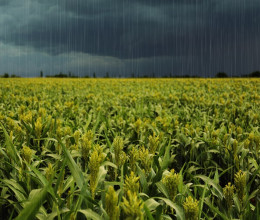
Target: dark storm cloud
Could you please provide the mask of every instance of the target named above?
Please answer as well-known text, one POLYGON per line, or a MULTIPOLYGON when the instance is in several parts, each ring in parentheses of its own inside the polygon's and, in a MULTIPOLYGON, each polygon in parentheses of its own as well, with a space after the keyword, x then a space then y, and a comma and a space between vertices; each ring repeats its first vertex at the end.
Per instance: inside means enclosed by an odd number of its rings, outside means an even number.
MULTIPOLYGON (((176 71, 184 73, 189 72, 197 73, 222 70, 229 71, 247 71, 249 65, 257 67, 256 60, 259 56, 260 45, 257 40, 260 34, 259 19, 260 2, 256 0, 164 0, 160 1, 152 0, 117 0, 113 1, 101 0, 62 0, 57 1, 49 0, 26 1, 22 0, 11 0, 4 11, 0 16, 0 22, 2 29, 0 33, 0 41, 14 45, 31 47, 38 51, 53 55, 64 54, 74 52, 113 57, 124 59, 126 63, 131 63, 127 60, 136 59, 132 64, 133 70, 144 69, 155 71, 166 66, 171 71, 176 71), (161 58, 167 60, 164 66, 157 64, 149 68, 152 62, 162 63, 161 58), (142 68, 140 58, 151 58, 150 61, 144 59, 142 68)), ((0 1, 0 6, 6 4, 8 1, 0 1)))
POLYGON ((206 1, 209 1, 207 0, 160 0, 162 1, 154 0, 134 0, 132 1, 148 5, 153 5, 157 6, 160 5, 173 4, 177 5, 178 4, 198 4, 202 3, 206 1))
POLYGON ((9 0, 0 0, 0 6, 3 6, 8 4, 9 2, 9 0))
MULTIPOLYGON (((80 1, 76 4, 70 5, 72 1, 63 1, 56 6, 47 2, 42 3, 42 8, 44 11, 40 15, 28 14, 27 23, 23 22, 19 27, 11 28, 8 32, 8 36, 4 35, 7 42, 19 45, 24 45, 26 44, 53 54, 57 54, 72 51, 77 51, 102 55, 107 55, 125 58, 134 57, 144 57, 153 55, 155 50, 151 47, 156 47, 157 55, 167 54, 167 48, 162 41, 167 38, 167 34, 163 37, 165 26, 171 26, 171 23, 165 23, 159 19, 168 19, 163 15, 162 8, 151 8, 150 13, 146 13, 146 7, 136 5, 129 2, 124 2, 124 6, 122 11, 122 3, 101 5, 102 1, 87 1, 89 2, 80 1), (78 12, 82 9, 82 13, 78 12), (99 5, 97 2, 101 2, 99 5)), ((32 14, 38 6, 31 6, 32 14)))

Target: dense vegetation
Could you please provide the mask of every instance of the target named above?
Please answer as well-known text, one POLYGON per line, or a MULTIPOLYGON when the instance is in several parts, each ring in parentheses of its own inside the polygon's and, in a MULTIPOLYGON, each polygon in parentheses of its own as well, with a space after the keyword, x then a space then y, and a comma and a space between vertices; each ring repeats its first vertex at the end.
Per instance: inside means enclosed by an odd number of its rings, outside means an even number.
POLYGON ((260 80, 255 79, 89 79, 0 79, 0 219, 7 219, 178 219, 256 219, 260 216, 259 189, 260 176, 259 171, 259 144, 260 80))

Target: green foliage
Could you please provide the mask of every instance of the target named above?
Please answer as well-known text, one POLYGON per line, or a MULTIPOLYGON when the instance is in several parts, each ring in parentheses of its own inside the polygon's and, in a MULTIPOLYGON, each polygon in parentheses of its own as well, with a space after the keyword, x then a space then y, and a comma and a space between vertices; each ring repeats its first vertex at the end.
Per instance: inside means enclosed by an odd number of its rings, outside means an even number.
POLYGON ((259 152, 260 140, 259 124, 260 100, 260 81, 256 79, 127 79, 48 79, 44 78, 32 79, 13 79, 9 78, 0 80, 0 215, 1 219, 158 219, 257 219, 259 215, 260 156, 259 152))

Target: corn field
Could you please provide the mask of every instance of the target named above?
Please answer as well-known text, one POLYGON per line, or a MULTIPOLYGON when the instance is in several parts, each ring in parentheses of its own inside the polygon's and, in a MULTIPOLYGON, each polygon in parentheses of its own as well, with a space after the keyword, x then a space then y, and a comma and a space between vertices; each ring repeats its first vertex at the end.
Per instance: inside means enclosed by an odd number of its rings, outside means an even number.
POLYGON ((0 79, 0 219, 46 219, 50 220, 70 219, 109 219, 113 220, 124 219, 184 219, 188 220, 205 219, 259 219, 260 213, 260 152, 259 114, 260 110, 260 79, 39 79, 0 79))

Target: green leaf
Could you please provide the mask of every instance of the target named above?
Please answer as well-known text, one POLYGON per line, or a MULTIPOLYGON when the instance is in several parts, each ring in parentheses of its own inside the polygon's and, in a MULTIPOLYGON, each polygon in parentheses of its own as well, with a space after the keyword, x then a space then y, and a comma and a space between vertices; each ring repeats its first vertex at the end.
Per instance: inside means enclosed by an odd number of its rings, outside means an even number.
POLYGON ((202 210, 203 210, 203 206, 205 195, 205 194, 207 187, 207 182, 206 185, 204 187, 201 199, 200 198, 199 209, 199 220, 201 218, 202 210))
POLYGON ((218 169, 216 169, 214 177, 214 180, 216 184, 219 184, 219 178, 218 169))
POLYGON ((29 134, 35 133, 34 132, 34 131, 32 127, 22 120, 21 119, 21 124, 25 127, 28 133, 29 134))
POLYGON ((169 198, 169 194, 167 189, 163 183, 161 182, 157 182, 156 185, 161 192, 163 193, 166 198, 169 198))
POLYGON ((63 208, 61 211, 60 209, 58 213, 58 211, 55 211, 51 213, 49 215, 48 214, 46 219, 51 220, 55 219, 55 217, 63 213, 65 213, 71 211, 67 208, 63 208))
POLYGON ((57 177, 57 181, 54 188, 54 191, 56 194, 60 185, 61 181, 63 181, 63 173, 67 163, 66 161, 68 160, 64 159, 62 162, 62 167, 61 165, 60 171, 57 177))
POLYGON ((219 209, 213 206, 210 201, 208 197, 207 199, 206 197, 205 202, 210 208, 212 212, 218 214, 221 218, 225 220, 229 220, 230 219, 226 217, 226 215, 219 211, 219 209))
POLYGON ((223 199, 223 195, 222 188, 216 183, 211 179, 209 177, 202 175, 197 175, 193 177, 195 178, 199 178, 203 180, 203 181, 209 185, 211 185, 218 193, 220 197, 220 199, 223 199))
POLYGON ((161 168, 162 171, 166 169, 171 161, 170 152, 172 146, 171 145, 171 140, 169 140, 169 143, 165 150, 165 153, 162 161, 161 168))
POLYGON ((104 181, 104 182, 106 186, 111 186, 109 185, 113 186, 117 185, 121 187, 123 186, 123 183, 121 182, 112 182, 104 181))
POLYGON ((251 175, 253 176, 250 181, 247 185, 247 188, 250 189, 253 182, 254 181, 255 181, 256 176, 259 175, 260 167, 259 165, 258 168, 258 169, 254 171, 255 172, 251 175))
POLYGON ((22 186, 15 181, 16 180, 10 179, 12 180, 5 179, 1 181, 4 182, 8 188, 9 188, 14 192, 16 197, 19 202, 24 202, 26 200, 26 196, 27 196, 25 191, 22 186))
POLYGON ((117 166, 113 163, 109 161, 106 161, 102 163, 101 166, 109 166, 114 168, 117 169, 117 166))
POLYGON ((162 219, 167 220, 172 220, 172 218, 168 215, 162 215, 162 219))
POLYGON ((88 130, 88 127, 91 122, 92 118, 92 114, 89 114, 88 117, 88 119, 84 128, 85 132, 88 130))
POLYGON ((60 145, 61 145, 65 156, 67 160, 67 164, 77 184, 80 189, 81 189, 85 182, 84 179, 83 174, 79 167, 77 165, 69 152, 63 143, 59 140, 58 141, 60 145))
POLYGON ((192 166, 189 167, 185 172, 189 174, 192 174, 192 172, 196 171, 202 168, 196 167, 192 165, 192 166))
POLYGON ((151 213, 149 209, 145 203, 144 204, 144 208, 147 218, 147 219, 152 220, 154 220, 154 218, 153 218, 151 213))
POLYGON ((45 155, 48 156, 54 158, 54 159, 59 161, 61 159, 61 155, 55 154, 49 154, 45 155))
MULTIPOLYGON (((27 166, 32 170, 33 170, 36 175, 41 182, 43 186, 45 186, 49 185, 49 183, 47 179, 46 179, 44 175, 33 166, 32 166, 27 163, 27 166)), ((55 201, 56 201, 55 197, 56 198, 54 191, 52 187, 50 187, 49 186, 48 191, 52 196, 54 200, 55 201)))
POLYGON ((63 190, 62 191, 63 193, 67 191, 65 190, 68 190, 74 183, 75 182, 73 176, 69 176, 65 181, 63 185, 63 190))
POLYGON ((106 137, 107 144, 109 148, 110 150, 112 146, 112 145, 109 139, 105 133, 105 139, 106 137))
MULTIPOLYGON (((33 189, 30 193, 28 197, 28 200, 25 204, 25 205, 31 200, 39 193, 40 193, 42 189, 33 189)), ((47 213, 44 207, 42 205, 39 209, 39 211, 37 215, 35 216, 40 216, 46 219, 47 215, 47 213)))
POLYGON ((246 197, 246 203, 245 201, 244 207, 246 207, 250 201, 252 199, 257 196, 259 189, 257 189, 253 191, 248 197, 247 199, 246 197))
POLYGON ((49 187, 49 185, 47 185, 37 194, 30 200, 29 201, 26 205, 22 211, 15 220, 21 220, 30 219, 34 219, 34 218, 37 213, 39 209, 42 205, 44 202, 47 195, 47 191, 49 187))
POLYGON ((97 206, 97 207, 99 206, 97 202, 96 201, 92 199, 91 195, 88 189, 89 187, 88 188, 88 184, 86 181, 82 188, 79 195, 77 202, 74 203, 76 203, 73 208, 73 211, 76 213, 81 207, 82 202, 85 200, 86 204, 90 205, 87 207, 93 207, 93 205, 97 206))
POLYGON ((209 153, 220 153, 219 150, 213 149, 206 151, 209 153))
POLYGON ((107 173, 107 172, 104 167, 105 166, 100 166, 99 169, 99 173, 98 171, 96 182, 98 186, 99 183, 103 183, 105 179, 105 177, 107 173))
POLYGON ((44 137, 46 134, 50 129, 52 122, 52 117, 44 126, 44 128, 41 136, 44 137))
POLYGON ((235 207, 236 208, 238 213, 240 213, 241 208, 240 203, 238 199, 237 195, 235 195, 233 201, 234 199, 234 203, 235 207))
POLYGON ((235 166, 230 166, 230 167, 224 170, 224 172, 223 170, 221 174, 219 174, 219 178, 223 175, 229 170, 233 168, 235 166))
POLYGON ((186 164, 186 162, 182 167, 179 173, 179 180, 178 189, 181 194, 184 192, 185 183, 184 185, 183 180, 183 171, 186 164))
POLYGON ((137 172, 140 178, 141 188, 142 186, 142 192, 147 193, 148 189, 148 185, 147 180, 144 173, 137 164, 137 172))
POLYGON ((163 207, 160 203, 160 207, 159 205, 156 209, 156 215, 155 219, 161 219, 163 211, 163 207))
POLYGON ((151 199, 148 199, 144 202, 148 209, 151 211, 155 210, 160 204, 161 203, 156 202, 153 198, 149 198, 151 199))
POLYGON ((160 197, 156 197, 153 199, 157 199, 156 198, 164 201, 165 203, 176 211, 176 215, 178 220, 184 220, 185 218, 183 209, 181 207, 174 203, 170 200, 166 198, 160 197))
POLYGON ((103 218, 99 215, 90 209, 85 209, 87 210, 79 210, 79 212, 80 212, 85 215, 85 216, 87 219, 98 220, 102 220, 103 218))
POLYGON ((29 165, 31 164, 26 163, 27 166, 33 171, 34 171, 34 172, 42 184, 44 186, 48 185, 49 182, 48 181, 42 173, 37 169, 33 166, 29 165))
POLYGON ((4 127, 0 121, 0 126, 1 126, 4 133, 6 144, 6 148, 9 155, 17 164, 18 160, 20 159, 20 164, 21 162, 21 158, 20 158, 19 158, 18 153, 14 145, 13 144, 13 143, 5 128, 4 127))

